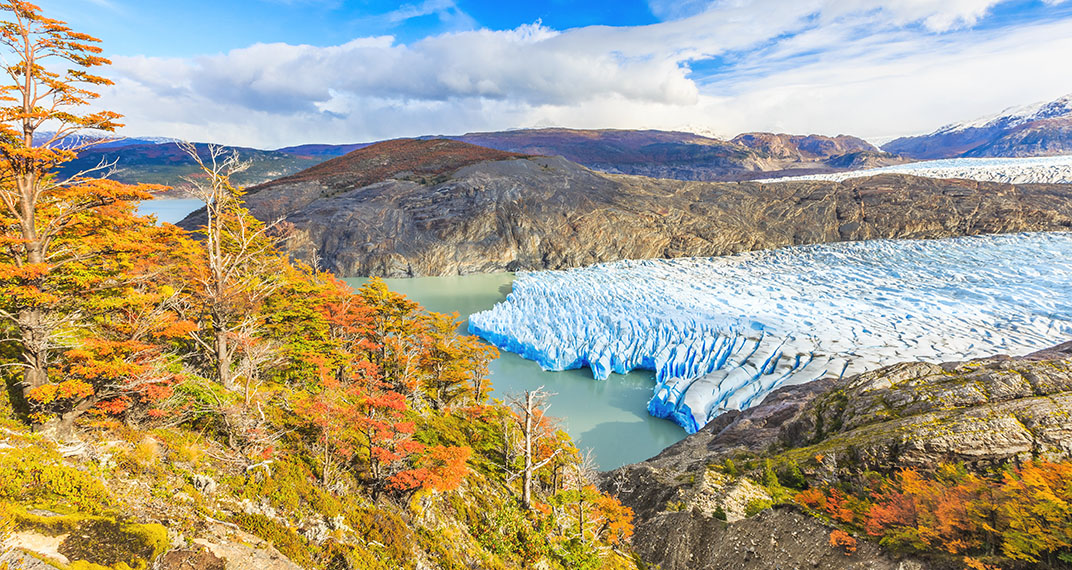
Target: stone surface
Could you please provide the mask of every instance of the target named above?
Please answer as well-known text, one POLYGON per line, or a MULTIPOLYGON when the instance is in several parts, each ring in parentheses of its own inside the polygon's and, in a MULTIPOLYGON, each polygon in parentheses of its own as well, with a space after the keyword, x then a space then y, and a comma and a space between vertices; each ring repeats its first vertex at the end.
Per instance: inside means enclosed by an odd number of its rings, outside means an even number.
POLYGON ((830 528, 810 516, 791 508, 779 507, 738 522, 728 524, 705 516, 697 511, 665 512, 637 528, 633 544, 644 561, 658 561, 660 570, 759 570, 763 569, 874 570, 914 570, 928 568, 919 561, 898 559, 884 552, 875 544, 858 538, 857 551, 849 556, 829 545, 830 528))
POLYGON ((196 545, 190 548, 173 550, 166 553, 155 563, 154 568, 158 570, 227 570, 228 566, 226 561, 209 551, 205 546, 196 545))
MULTIPOLYGON (((252 189, 247 197, 248 207, 261 219, 285 218, 294 230, 288 245, 295 256, 309 260, 318 255, 322 266, 341 276, 412 276, 573 267, 620 259, 719 255, 798 244, 891 237, 918 238, 1072 228, 1072 190, 1066 186, 1025 186, 888 175, 842 182, 742 183, 692 182, 600 174, 561 158, 533 157, 471 162, 471 149, 463 149, 451 160, 448 153, 436 152, 431 166, 416 149, 380 154, 375 145, 336 160, 354 160, 373 153, 391 163, 382 167, 379 183, 359 172, 350 174, 354 185, 339 182, 338 173, 321 177, 301 175, 252 189)), ((180 225, 191 229, 203 222, 203 212, 189 216, 180 225)))
POLYGON ((234 531, 229 538, 224 540, 212 541, 202 538, 194 539, 193 544, 198 547, 202 547, 214 557, 224 561, 226 570, 301 570, 301 567, 291 561, 283 555, 270 544, 252 535, 238 531, 234 531))
POLYGON ((983 471, 997 466, 1036 458, 1072 460, 1072 346, 1070 342, 1020 358, 1000 356, 966 362, 940 364, 916 363, 899 364, 840 380, 830 379, 775 390, 762 404, 744 411, 727 413, 650 460, 603 474, 603 486, 636 512, 635 548, 644 560, 665 570, 707 568, 827 567, 842 567, 895 568, 920 562, 894 560, 871 544, 860 541, 860 551, 839 566, 827 558, 817 559, 832 528, 793 510, 779 508, 729 525, 711 514, 710 501, 719 499, 712 491, 710 466, 742 453, 811 457, 822 453, 824 469, 845 474, 869 469, 887 471, 902 467, 927 469, 941 462, 963 462, 968 468, 983 471), (748 549, 750 542, 768 535, 781 545, 799 544, 763 561, 769 549, 748 549))

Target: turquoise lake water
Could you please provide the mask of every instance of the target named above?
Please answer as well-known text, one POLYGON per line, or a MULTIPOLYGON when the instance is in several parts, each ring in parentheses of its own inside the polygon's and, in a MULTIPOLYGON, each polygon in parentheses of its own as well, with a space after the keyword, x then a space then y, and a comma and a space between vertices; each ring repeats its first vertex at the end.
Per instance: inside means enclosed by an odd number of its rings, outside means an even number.
POLYGON ((203 206, 204 203, 196 199, 158 199, 140 202, 138 205, 138 212, 143 215, 155 214, 159 222, 176 223, 182 220, 185 216, 203 206))
MULTIPOLYGON (((554 394, 550 399, 549 414, 558 418, 580 447, 592 449, 599 467, 605 470, 647 459, 686 436, 685 431, 670 421, 651 417, 645 409, 654 387, 654 372, 637 371, 624 375, 612 374, 607 380, 599 381, 593 379, 588 369, 551 372, 542 370, 536 363, 502 351, 501 356, 490 364, 493 397, 500 399, 542 386, 554 394)), ((384 280, 390 289, 401 293, 419 302, 428 310, 445 313, 457 312, 462 319, 473 313, 486 309, 505 299, 513 280, 513 274, 498 273, 459 276, 384 280)), ((346 279, 353 286, 358 286, 368 279, 346 279)))
MULTIPOLYGON (((681 428, 669 421, 651 417, 645 409, 654 385, 654 372, 643 371, 622 375, 613 374, 605 381, 595 381, 588 369, 554 372, 543 371, 537 364, 505 351, 490 366, 493 396, 500 399, 542 386, 551 393, 549 414, 561 419, 563 426, 582 448, 592 449, 600 469, 610 469, 649 458, 687 435, 681 428)), ((472 313, 484 310, 505 299, 513 280, 513 274, 500 273, 460 276, 385 280, 390 289, 404 294, 420 303, 428 310, 445 313, 457 312, 462 320, 472 313)), ((163 199, 142 202, 139 206, 141 214, 156 214, 160 222, 176 223, 203 204, 199 200, 163 199)), ((358 286, 367 279, 346 279, 351 285, 358 286)))

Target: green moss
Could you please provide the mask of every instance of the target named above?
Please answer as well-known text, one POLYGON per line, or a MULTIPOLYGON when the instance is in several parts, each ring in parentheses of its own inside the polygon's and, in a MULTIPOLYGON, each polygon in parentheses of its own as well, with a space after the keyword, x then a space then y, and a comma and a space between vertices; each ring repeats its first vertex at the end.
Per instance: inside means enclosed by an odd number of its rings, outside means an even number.
POLYGON ((24 448, 12 449, 0 452, 0 500, 7 500, 21 504, 60 505, 82 512, 99 514, 113 503, 102 483, 90 474, 63 464, 61 459, 54 451, 38 446, 24 448))
POLYGON ((141 570, 146 568, 170 546, 167 528, 157 524, 138 524, 119 521, 112 517, 75 514, 47 516, 30 513, 17 505, 10 508, 16 528, 33 531, 52 536, 69 535, 60 545, 58 551, 73 563, 68 568, 85 570, 105 568, 141 570))
POLYGON ((807 482, 797 462, 793 459, 789 459, 777 470, 777 480, 782 486, 803 491, 807 486, 807 482))
POLYGON ((772 507, 772 502, 769 500, 757 498, 748 502, 745 508, 745 517, 751 517, 763 511, 772 507))
POLYGON ((671 501, 666 504, 664 511, 677 512, 684 511, 686 508, 686 504, 682 501, 671 501))
POLYGON ((385 555, 397 561, 408 561, 415 546, 416 537, 405 520, 393 513, 382 510, 365 510, 351 515, 352 526, 363 538, 368 543, 378 545, 385 555))

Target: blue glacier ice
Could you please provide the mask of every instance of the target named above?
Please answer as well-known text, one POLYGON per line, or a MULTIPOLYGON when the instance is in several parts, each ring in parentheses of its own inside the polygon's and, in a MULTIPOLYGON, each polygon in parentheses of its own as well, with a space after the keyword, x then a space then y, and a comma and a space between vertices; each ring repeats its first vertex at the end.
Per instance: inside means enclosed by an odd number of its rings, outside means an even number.
POLYGON ((657 381, 647 410, 654 416, 671 419, 693 433, 721 412, 755 405, 774 389, 830 376, 854 374, 896 362, 922 360, 938 362, 969 359, 1001 353, 1022 354, 1072 338, 1072 233, 1032 233, 931 240, 882 240, 795 247, 712 258, 623 261, 570 270, 518 274, 508 298, 491 309, 471 316, 469 330, 499 347, 533 360, 549 371, 588 366, 597 380, 634 369, 654 369, 657 381))

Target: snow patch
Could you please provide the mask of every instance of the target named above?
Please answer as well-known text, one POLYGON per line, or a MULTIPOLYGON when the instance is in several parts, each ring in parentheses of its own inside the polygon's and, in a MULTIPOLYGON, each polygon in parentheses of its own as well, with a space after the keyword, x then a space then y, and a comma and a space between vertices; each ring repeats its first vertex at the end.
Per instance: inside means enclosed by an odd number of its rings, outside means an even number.
POLYGON ((1072 94, 1056 100, 1048 102, 1040 102, 1028 105, 1007 108, 997 114, 979 118, 978 119, 945 125, 929 136, 954 133, 970 129, 1003 128, 1011 128, 1033 121, 1066 116, 1072 114, 1072 94))

